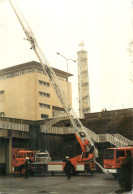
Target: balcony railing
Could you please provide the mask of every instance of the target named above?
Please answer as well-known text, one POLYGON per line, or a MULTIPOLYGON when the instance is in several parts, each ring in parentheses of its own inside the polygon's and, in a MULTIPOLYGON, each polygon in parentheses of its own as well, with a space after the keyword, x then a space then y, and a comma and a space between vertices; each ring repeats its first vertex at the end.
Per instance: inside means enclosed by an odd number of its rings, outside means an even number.
POLYGON ((0 121, 0 129, 9 129, 21 131, 29 132, 29 125, 26 124, 16 123, 4 121, 0 121))

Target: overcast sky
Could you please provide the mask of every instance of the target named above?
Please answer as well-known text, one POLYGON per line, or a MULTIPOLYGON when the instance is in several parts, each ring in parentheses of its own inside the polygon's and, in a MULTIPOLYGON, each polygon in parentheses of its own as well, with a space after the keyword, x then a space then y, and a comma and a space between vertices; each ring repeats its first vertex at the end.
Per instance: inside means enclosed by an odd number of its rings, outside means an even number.
MULTIPOLYGON (((125 108, 133 108, 133 82, 129 81, 133 72, 133 63, 131 63, 131 57, 129 57, 128 49, 128 45, 131 40, 133 40, 133 9, 131 0, 16 0, 16 2, 21 11, 28 22, 36 37, 37 41, 45 56, 53 67, 66 71, 66 61, 60 56, 55 53, 59 52, 67 58, 77 60, 77 52, 79 49, 79 43, 83 40, 88 54, 89 76, 90 88, 91 112, 101 111, 104 107, 110 110, 125 108)), ((9 0, 0 0, 0 69, 35 60, 38 61, 34 53, 30 48, 28 41, 24 40, 25 35, 8 1, 9 0)), ((69 72, 75 75, 70 80, 72 83, 73 101, 74 109, 77 109, 78 95, 77 64, 70 61, 69 64, 69 72)))

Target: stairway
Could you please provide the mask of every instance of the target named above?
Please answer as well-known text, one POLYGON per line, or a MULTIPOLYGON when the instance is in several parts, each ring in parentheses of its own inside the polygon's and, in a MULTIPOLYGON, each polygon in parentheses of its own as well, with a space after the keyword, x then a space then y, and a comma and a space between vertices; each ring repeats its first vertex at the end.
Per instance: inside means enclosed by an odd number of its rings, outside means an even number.
MULTIPOLYGON (((97 134, 95 133, 89 129, 85 127, 83 128, 86 130, 87 134, 88 137, 90 138, 95 142, 99 143, 104 142, 109 142, 117 147, 132 146, 133 146, 133 141, 130 140, 117 133, 118 134, 107 134, 109 133, 103 134, 97 134)), ((51 133, 62 134, 70 134, 74 133, 74 128, 72 127, 53 127, 53 125, 62 120, 66 120, 70 119, 68 117, 64 115, 64 116, 54 118, 49 121, 44 125, 42 125, 40 126, 42 134, 43 133, 47 133, 47 132, 51 133)))
POLYGON ((69 119, 67 115, 66 117, 66 114, 62 114, 57 117, 53 118, 52 119, 47 121, 45 124, 46 125, 41 125, 40 128, 42 133, 47 131, 52 128, 52 126, 56 124, 58 122, 62 120, 68 120, 69 119))

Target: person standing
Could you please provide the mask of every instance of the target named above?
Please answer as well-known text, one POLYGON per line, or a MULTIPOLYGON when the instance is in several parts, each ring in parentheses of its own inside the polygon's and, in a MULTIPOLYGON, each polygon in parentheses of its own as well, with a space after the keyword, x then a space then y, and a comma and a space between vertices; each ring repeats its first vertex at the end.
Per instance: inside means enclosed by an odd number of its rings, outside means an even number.
POLYGON ((25 159, 25 178, 28 178, 28 174, 29 164, 29 158, 27 156, 25 159))
POLYGON ((70 159, 69 161, 69 156, 66 156, 65 160, 66 158, 65 170, 66 174, 69 179, 71 178, 71 173, 72 165, 70 159))
POLYGON ((119 175, 118 177, 119 183, 121 187, 121 188, 125 190, 125 192, 130 192, 132 190, 133 176, 132 171, 133 173, 133 160, 131 152, 131 150, 127 150, 127 152, 126 150, 127 154, 126 158, 122 161, 121 167, 118 173, 120 173, 117 175, 119 175))

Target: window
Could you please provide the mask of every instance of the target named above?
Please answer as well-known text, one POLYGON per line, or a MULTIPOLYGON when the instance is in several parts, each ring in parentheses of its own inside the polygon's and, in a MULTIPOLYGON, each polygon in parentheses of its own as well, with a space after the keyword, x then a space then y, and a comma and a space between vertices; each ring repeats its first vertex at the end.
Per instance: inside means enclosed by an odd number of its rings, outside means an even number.
POLYGON ((39 80, 39 84, 42 85, 47 86, 45 87, 50 87, 50 83, 39 80))
POLYGON ((5 79, 5 75, 0 75, 0 80, 1 80, 5 79))
POLYGON ((39 103, 41 109, 42 108, 50 109, 50 105, 41 103, 39 103))
POLYGON ((4 94, 4 90, 2 90, 1 92, 0 90, 0 95, 3 94, 4 94))
POLYGON ((29 73, 34 72, 34 68, 30 67, 32 68, 27 68, 27 73, 29 73))
POLYGON ((20 70, 20 75, 26 74, 26 69, 22 69, 24 70, 20 70))
POLYGON ((39 95, 47 98, 50 98, 50 94, 48 93, 40 92, 39 90, 39 95))
POLYGON ((114 159, 114 150, 112 149, 107 149, 106 151, 105 149, 104 159, 114 159))
POLYGON ((3 102, 4 100, 4 90, 0 91, 0 102, 3 102))
POLYGON ((116 155, 117 158, 121 157, 125 157, 125 153, 124 150, 117 150, 116 155))
POLYGON ((23 158, 23 153, 17 153, 16 156, 16 158, 23 158))
POLYGON ((18 76, 19 76, 19 73, 21 72, 17 71, 13 73, 13 77, 18 76))
POLYGON ((49 118, 49 115, 43 114, 41 114, 41 118, 45 118, 45 119, 49 118))
POLYGON ((8 73, 10 74, 6 74, 6 78, 11 78, 12 77, 12 73, 8 73))
POLYGON ((0 112, 0 117, 4 117, 5 115, 5 113, 4 112, 0 112))
POLYGON ((44 74, 44 70, 42 69, 37 69, 37 72, 43 74, 44 74))
POLYGON ((126 150, 127 157, 128 156, 132 156, 131 151, 132 150, 126 150))
POLYGON ((33 157, 33 153, 27 153, 27 157, 33 157))
POLYGON ((42 158, 50 156, 47 154, 38 154, 40 153, 36 154, 36 157, 42 158))
POLYGON ((54 117, 62 113, 64 113, 64 109, 60 107, 52 106, 52 116, 54 117))

